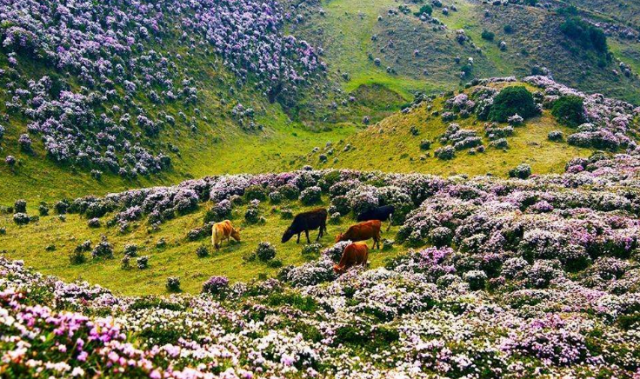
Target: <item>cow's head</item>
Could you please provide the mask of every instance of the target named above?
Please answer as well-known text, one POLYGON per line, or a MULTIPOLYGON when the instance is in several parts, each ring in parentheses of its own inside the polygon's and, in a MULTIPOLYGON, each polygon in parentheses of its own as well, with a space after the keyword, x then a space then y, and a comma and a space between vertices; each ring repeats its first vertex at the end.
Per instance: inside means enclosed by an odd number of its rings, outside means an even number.
POLYGON ((240 232, 242 230, 241 228, 235 229, 236 228, 232 229, 231 234, 230 234, 232 238, 239 242, 241 241, 240 232))
POLYGON ((334 264, 333 269, 336 274, 340 274, 344 272, 345 272, 345 268, 338 265, 339 264, 334 264))
POLYGON ((343 233, 339 233, 336 237, 335 242, 337 243, 341 241, 343 241, 344 235, 343 233))
POLYGON ((291 227, 289 227, 283 234, 281 242, 284 243, 288 242, 296 233, 293 231, 291 227))

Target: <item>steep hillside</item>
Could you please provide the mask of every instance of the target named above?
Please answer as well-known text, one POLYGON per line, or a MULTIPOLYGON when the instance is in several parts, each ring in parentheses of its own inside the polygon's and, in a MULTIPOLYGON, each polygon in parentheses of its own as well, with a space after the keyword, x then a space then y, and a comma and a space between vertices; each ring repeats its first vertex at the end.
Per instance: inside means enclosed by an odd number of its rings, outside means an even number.
MULTIPOLYGON (((127 188, 174 183, 188 178, 217 173, 278 171, 295 168, 307 152, 328 142, 340 143, 365 123, 376 123, 410 103, 415 92, 432 94, 458 88, 473 78, 509 75, 524 77, 533 71, 549 73, 558 81, 589 92, 594 91, 635 101, 638 95, 639 44, 606 28, 612 52, 625 64, 583 48, 559 31, 567 16, 551 9, 518 5, 494 6, 465 0, 433 7, 431 15, 417 15, 419 4, 402 4, 389 0, 306 2, 211 2, 181 6, 179 0, 149 3, 109 2, 97 7, 83 1, 58 7, 54 1, 37 8, 27 0, 3 4, 0 110, 2 135, 0 142, 2 203, 9 204, 16 196, 45 200, 88 193, 100 194, 127 188), (242 16, 246 9, 254 16, 242 16)), ((379 168, 405 170, 410 166, 393 159, 379 168)), ((498 170, 494 164, 475 167, 470 172, 498 170)), ((580 7, 580 18, 591 15, 580 7)), ((507 159, 505 166, 521 158, 507 159)))
MULTIPOLYGON (((290 29, 325 50, 326 61, 331 62, 330 70, 343 74, 345 91, 351 90, 363 84, 378 83, 401 93, 410 93, 416 90, 451 89, 472 78, 515 75, 521 77, 529 75, 535 70, 546 69, 559 81, 585 91, 598 92, 635 102, 640 102, 640 81, 634 68, 634 74, 627 77, 613 72, 620 69, 616 58, 585 49, 563 33, 560 27, 568 17, 557 12, 557 7, 549 9, 515 4, 500 6, 465 0, 431 6, 431 15, 416 16, 422 4, 402 4, 389 0, 370 0, 366 2, 346 0, 334 0, 327 2, 302 3, 297 10, 304 16, 290 29)), ((609 33, 613 43, 621 46, 615 50, 634 67, 639 61, 629 53, 621 54, 635 44, 615 33, 609 33)))
POLYGON ((637 28, 640 27, 640 5, 637 1, 631 0, 565 0, 560 3, 575 5, 575 6, 602 16, 603 17, 613 19, 637 28))

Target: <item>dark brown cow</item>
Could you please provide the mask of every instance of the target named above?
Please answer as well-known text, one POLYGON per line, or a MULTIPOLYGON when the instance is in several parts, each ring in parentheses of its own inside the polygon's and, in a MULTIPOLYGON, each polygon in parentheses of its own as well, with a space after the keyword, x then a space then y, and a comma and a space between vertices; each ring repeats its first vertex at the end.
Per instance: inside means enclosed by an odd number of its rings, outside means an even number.
POLYGON ((322 208, 318 208, 313 210, 296 215, 292 223, 284 233, 282 239, 282 243, 286 243, 288 241, 295 235, 297 235, 297 243, 300 243, 300 236, 303 231, 305 233, 308 243, 310 243, 309 234, 309 230, 320 229, 316 241, 318 241, 323 236, 326 229, 326 222, 328 213, 326 209, 322 208))
POLYGON ((365 242, 356 242, 358 243, 353 243, 347 246, 343 252, 340 262, 333 267, 334 271, 338 274, 346 272, 350 268, 354 266, 359 265, 366 266, 368 258, 368 253, 369 249, 365 242))
POLYGON ((362 222, 352 226, 343 234, 338 234, 336 238, 336 242, 345 241, 353 241, 351 242, 365 241, 372 238, 374 241, 372 248, 374 250, 377 244, 379 250, 380 249, 381 229, 381 221, 377 220, 372 220, 370 221, 362 222))

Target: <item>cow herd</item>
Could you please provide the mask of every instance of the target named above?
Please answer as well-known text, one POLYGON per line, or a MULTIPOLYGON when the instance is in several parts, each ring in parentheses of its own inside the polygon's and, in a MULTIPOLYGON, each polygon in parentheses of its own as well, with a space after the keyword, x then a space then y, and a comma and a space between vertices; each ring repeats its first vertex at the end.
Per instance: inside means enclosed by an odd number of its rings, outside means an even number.
MULTIPOLYGON (((339 233, 334 242, 347 241, 353 242, 344 249, 340 262, 334 266, 334 272, 341 273, 356 265, 367 265, 369 247, 363 242, 373 238, 372 249, 380 249, 381 229, 382 221, 389 221, 389 229, 394 210, 394 206, 383 206, 360 213, 357 217, 358 223, 349 227, 345 233, 339 233)), ((308 243, 312 243, 308 233, 313 230, 319 230, 316 241, 323 237, 326 230, 328 211, 322 207, 310 211, 297 214, 290 225, 283 234, 281 242, 286 243, 295 235, 297 235, 296 243, 300 243, 300 236, 304 232, 308 243)), ((220 247, 223 241, 233 239, 240 242, 240 228, 236 229, 228 219, 224 221, 214 224, 212 228, 212 244, 217 251, 220 247)))

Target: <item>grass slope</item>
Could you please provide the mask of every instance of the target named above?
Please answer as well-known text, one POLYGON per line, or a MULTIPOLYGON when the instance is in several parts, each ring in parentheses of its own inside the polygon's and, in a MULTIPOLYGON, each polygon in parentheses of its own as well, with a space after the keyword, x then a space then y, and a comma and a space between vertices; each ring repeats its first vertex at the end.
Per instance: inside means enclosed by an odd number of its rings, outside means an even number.
MULTIPOLYGON (((564 17, 551 10, 521 5, 495 6, 468 0, 455 1, 456 10, 444 15, 441 8, 434 7, 433 15, 447 26, 447 30, 440 30, 422 22, 412 14, 388 15, 389 10, 398 11, 399 2, 388 0, 332 0, 323 2, 305 12, 305 21, 292 27, 292 31, 326 50, 325 57, 336 77, 348 72, 349 80, 343 80, 342 89, 348 92, 363 85, 378 84, 405 96, 417 90, 431 92, 444 89, 450 90, 460 86, 471 78, 514 75, 521 77, 529 75, 534 66, 547 67, 558 81, 588 92, 600 92, 640 104, 640 82, 637 77, 627 78, 614 74, 618 64, 614 59, 603 67, 598 66, 599 59, 591 52, 585 51, 564 36, 560 30, 564 17), (469 56, 474 59, 473 72, 461 81, 459 72, 469 56), (464 29, 471 41, 461 45, 455 39, 457 29, 464 29), (480 36, 485 29, 496 34, 493 41, 484 40, 480 36), (500 40, 508 44, 504 52, 499 47, 500 40), (504 30, 505 25, 511 25, 513 32, 507 34, 504 30), (387 66, 393 68, 398 74, 386 73, 387 66), (380 67, 374 64, 375 57, 381 60, 380 67), (461 63, 456 63, 454 57, 461 57, 461 63), (414 50, 418 50, 420 55, 414 56, 414 50), (372 42, 374 34, 379 38, 372 42)), ((636 43, 610 36, 615 56, 636 67, 640 62, 633 53, 636 43)), ((420 4, 409 4, 411 11, 417 11, 420 4)))
MULTIPOLYGON (((563 172, 567 161, 578 156, 589 156, 593 151, 568 145, 566 142, 554 142, 547 140, 548 133, 555 130, 563 131, 567 135, 573 133, 572 129, 562 126, 545 110, 542 116, 527 120, 524 126, 515 128, 515 135, 507 138, 510 147, 505 150, 488 147, 485 153, 470 156, 466 150, 456 152, 456 156, 453 160, 445 161, 433 157, 433 151, 442 145, 438 141, 450 122, 443 122, 439 116, 433 116, 432 111, 440 110, 446 98, 440 97, 433 102, 431 110, 427 109, 428 104, 423 104, 414 111, 407 114, 399 113, 338 144, 334 148, 336 157, 329 160, 326 166, 345 168, 405 172, 426 172, 445 176, 463 174, 472 176, 490 173, 494 175, 506 176, 509 170, 522 163, 529 163, 536 174, 555 173, 563 172), (429 152, 420 151, 420 142, 423 138, 435 141, 429 152), (411 133, 411 126, 416 127, 420 133, 416 136, 411 133), (347 143, 354 147, 348 151, 343 151, 347 143)), ((480 136, 484 136, 484 123, 473 117, 466 119, 459 119, 455 121, 464 129, 476 130, 480 136)), ((318 153, 307 155, 307 162, 318 167, 318 153)), ((484 138, 484 144, 488 146, 488 139, 484 138)))
MULTIPOLYGON (((55 275, 67 280, 85 280, 93 284, 99 284, 123 295, 165 294, 166 277, 180 276, 182 289, 187 292, 198 293, 203 282, 213 275, 227 276, 231 281, 249 281, 263 275, 273 276, 278 270, 258 261, 245 262, 242 258, 254 251, 260 241, 268 241, 276 246, 278 258, 286 265, 299 265, 318 256, 303 256, 301 252, 305 240, 303 235, 299 246, 294 239, 285 244, 280 244, 280 237, 291 221, 282 219, 278 210, 287 207, 296 213, 312 208, 303 206, 296 202, 281 205, 274 207, 265 201, 259 208, 267 220, 265 225, 245 225, 243 216, 246 206, 234 208, 233 222, 237 226, 242 226, 242 242, 229 245, 225 242, 219 252, 214 252, 209 238, 198 241, 187 241, 187 231, 203 225, 204 207, 191 214, 179 217, 162 224, 158 232, 149 233, 145 220, 136 224, 130 233, 122 234, 115 228, 102 227, 94 229, 88 227, 86 219, 76 215, 68 215, 64 223, 56 216, 41 217, 37 223, 21 227, 14 225, 9 215, 0 215, 0 227, 6 227, 7 235, 0 235, 0 250, 6 258, 25 260, 26 264, 45 274, 55 275), (77 246, 86 240, 91 240, 95 246, 103 234, 114 246, 115 259, 92 261, 88 252, 88 262, 78 265, 71 265, 69 255, 77 246), (131 259, 132 268, 126 270, 121 268, 124 246, 131 243, 139 245, 139 256, 149 255, 149 268, 141 271, 135 267, 135 258, 131 259), (201 245, 209 246, 211 253, 209 257, 197 258, 195 251, 201 245), (163 237, 167 243, 163 248, 155 245, 163 237), (48 245, 56 246, 54 251, 45 250, 48 245)), ((406 251, 404 246, 384 251, 375 250, 370 253, 371 267, 379 267, 388 259, 406 251)), ((344 230, 355 221, 345 218, 340 225, 328 225, 328 232, 321 240, 322 246, 332 246, 336 234, 344 230)), ((394 227, 382 237, 391 239, 398 227, 394 227)), ((310 235, 313 242, 318 233, 313 231, 310 235)))

